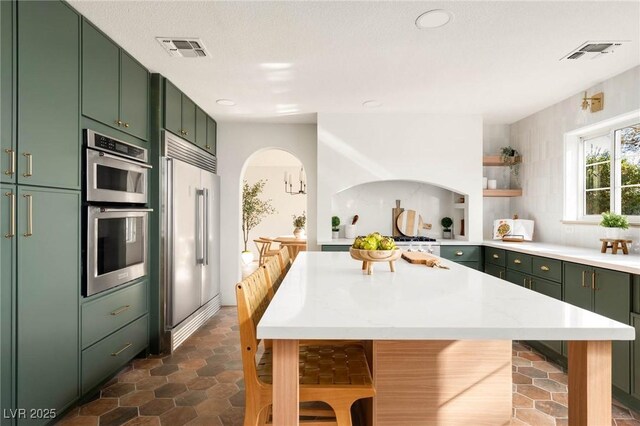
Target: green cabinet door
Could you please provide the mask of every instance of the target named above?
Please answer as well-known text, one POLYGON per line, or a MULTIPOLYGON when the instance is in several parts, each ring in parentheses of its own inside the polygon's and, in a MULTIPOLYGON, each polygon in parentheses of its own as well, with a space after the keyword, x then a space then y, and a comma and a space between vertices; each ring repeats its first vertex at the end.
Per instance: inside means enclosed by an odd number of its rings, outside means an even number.
POLYGON ((214 155, 216 155, 217 149, 217 122, 210 117, 207 117, 207 145, 204 147, 214 155))
POLYGON ((564 297, 564 301, 587 310, 592 310, 592 296, 593 292, 591 289, 591 274, 592 268, 582 265, 566 262, 564 262, 563 269, 564 297))
MULTIPOLYGON (((625 324, 629 324, 630 320, 631 300, 631 278, 630 274, 609 270, 596 268, 592 269, 594 275, 594 312, 625 324)), ((626 392, 630 392, 630 343, 626 341, 612 341, 612 381, 614 385, 626 392)))
POLYGON ((631 385, 632 383, 631 393, 634 397, 640 399, 640 314, 631 313, 631 324, 635 329, 635 339, 632 343, 632 376, 631 385))
POLYGON ((166 129, 179 136, 183 136, 182 131, 182 94, 169 80, 165 79, 165 87, 164 94, 165 98, 164 107, 164 126, 166 129))
POLYGON ((118 46, 111 41, 88 22, 83 20, 82 27, 82 114, 111 127, 120 128, 121 118, 119 114, 119 67, 120 55, 118 46))
POLYGON ((14 87, 13 34, 13 2, 1 1, 0 6, 0 95, 0 182, 14 183, 16 178, 15 167, 15 159, 16 149, 13 128, 13 115, 15 103, 14 91, 14 87))
POLYGON ((484 272, 499 278, 504 279, 505 277, 505 268, 494 264, 492 263, 485 263, 484 268, 484 272))
MULTIPOLYGON (((10 408, 14 406, 12 386, 13 380, 13 323, 15 287, 16 238, 15 233, 15 210, 16 186, 4 184, 1 187, 0 210, 0 333, 0 403, 2 408, 10 408)), ((5 420, 1 420, 4 426, 5 420)))
MULTIPOLYGON (((532 290, 558 300, 562 300, 562 285, 558 283, 535 277, 531 277, 530 280, 532 290)), ((562 354, 562 341, 539 341, 541 343, 554 351, 558 354, 562 354)))
POLYGON ((144 140, 148 140, 149 116, 149 74, 145 68, 123 51, 122 50, 121 57, 120 114, 119 116, 123 123, 123 131, 144 140))
POLYGON ((182 98, 182 137, 195 144, 196 124, 196 107, 194 102, 185 95, 183 93, 182 98))
POLYGON ((17 95, 19 100, 17 112, 18 182, 24 184, 79 189, 81 184, 80 171, 80 80, 79 76, 80 40, 80 18, 69 6, 59 1, 26 1, 17 3, 18 34, 17 95))
POLYGON ((195 140, 195 144, 201 148, 206 149, 207 141, 207 116, 203 110, 196 106, 196 116, 195 114, 196 121, 195 140))
MULTIPOLYGON (((54 408, 61 411, 79 396, 79 378, 78 374, 79 356, 80 233, 81 192, 22 187, 18 190, 17 205, 18 236, 17 247, 17 408, 54 408)), ((40 421, 26 424, 41 424, 47 421, 40 421)))
POLYGON ((512 283, 528 288, 528 279, 529 277, 527 275, 520 272, 509 269, 507 269, 506 272, 506 280, 512 283))

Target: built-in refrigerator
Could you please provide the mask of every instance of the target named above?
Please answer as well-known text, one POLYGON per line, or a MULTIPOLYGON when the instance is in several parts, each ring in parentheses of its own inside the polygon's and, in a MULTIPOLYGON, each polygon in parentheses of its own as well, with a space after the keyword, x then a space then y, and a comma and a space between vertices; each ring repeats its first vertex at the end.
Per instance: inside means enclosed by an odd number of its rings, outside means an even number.
POLYGON ((219 199, 220 189, 219 178, 215 173, 216 168, 215 157, 165 130, 163 139, 162 178, 162 249, 165 337, 162 350, 169 352, 175 349, 190 335, 220 309, 220 226, 219 217, 220 203, 219 199))

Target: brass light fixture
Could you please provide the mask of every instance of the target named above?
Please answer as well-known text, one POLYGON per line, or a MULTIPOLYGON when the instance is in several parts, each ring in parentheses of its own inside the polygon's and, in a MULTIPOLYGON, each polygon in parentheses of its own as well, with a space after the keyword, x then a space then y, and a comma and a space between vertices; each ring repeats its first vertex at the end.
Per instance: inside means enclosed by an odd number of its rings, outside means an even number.
POLYGON ((587 93, 585 90, 583 99, 581 105, 582 110, 590 109, 592 113, 600 111, 603 109, 604 101, 604 96, 603 92, 599 92, 591 97, 587 97, 587 93))

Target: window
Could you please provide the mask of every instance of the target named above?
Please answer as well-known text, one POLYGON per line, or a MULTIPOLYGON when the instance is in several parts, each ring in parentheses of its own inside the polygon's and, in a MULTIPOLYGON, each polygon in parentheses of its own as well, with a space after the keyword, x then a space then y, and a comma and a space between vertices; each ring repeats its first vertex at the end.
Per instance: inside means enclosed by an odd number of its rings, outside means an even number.
POLYGON ((612 128, 609 132, 589 135, 581 137, 582 167, 582 216, 586 218, 593 216, 597 216, 606 211, 610 211, 629 216, 640 216, 640 122, 629 126, 612 128))

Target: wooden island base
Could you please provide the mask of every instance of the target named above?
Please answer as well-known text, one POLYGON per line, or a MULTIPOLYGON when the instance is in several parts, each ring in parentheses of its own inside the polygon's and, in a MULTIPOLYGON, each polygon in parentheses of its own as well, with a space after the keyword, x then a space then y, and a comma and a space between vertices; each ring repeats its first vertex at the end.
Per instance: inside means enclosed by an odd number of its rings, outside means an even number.
POLYGON ((373 376, 376 393, 370 412, 371 418, 369 424, 376 426, 421 424, 428 425, 509 425, 512 413, 512 368, 511 364, 512 342, 507 340, 489 341, 406 341, 374 341, 372 349, 373 376))

